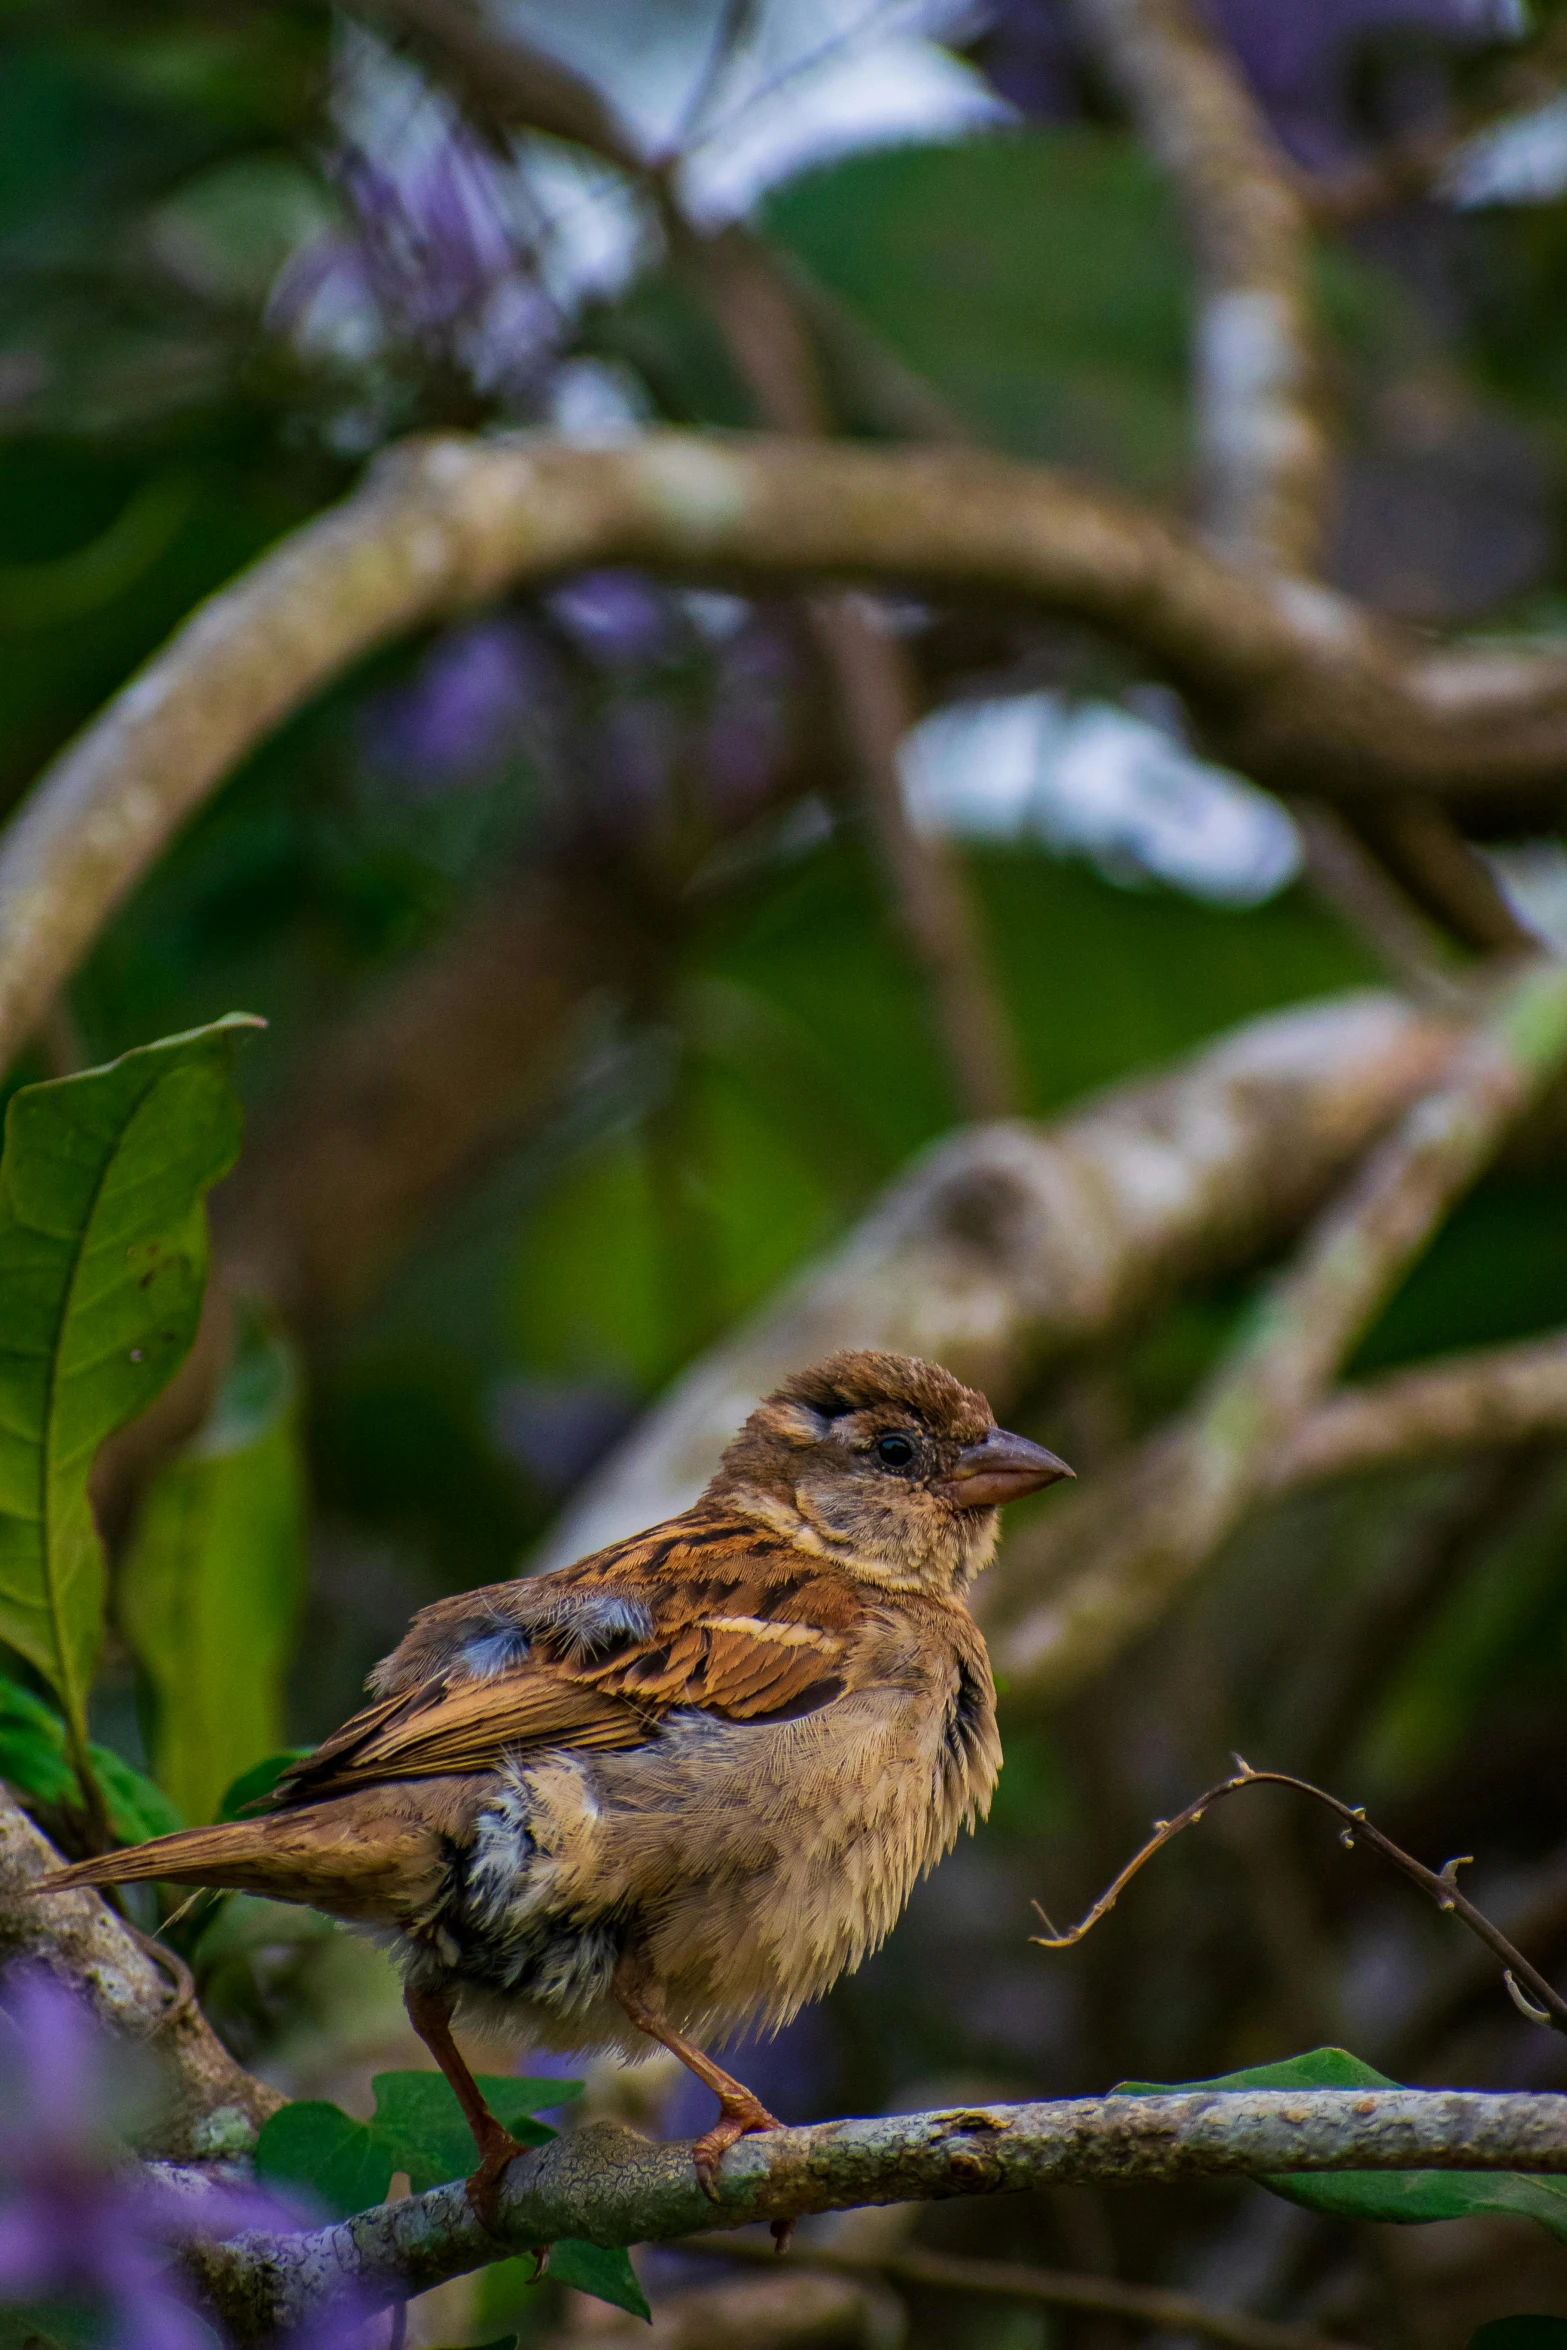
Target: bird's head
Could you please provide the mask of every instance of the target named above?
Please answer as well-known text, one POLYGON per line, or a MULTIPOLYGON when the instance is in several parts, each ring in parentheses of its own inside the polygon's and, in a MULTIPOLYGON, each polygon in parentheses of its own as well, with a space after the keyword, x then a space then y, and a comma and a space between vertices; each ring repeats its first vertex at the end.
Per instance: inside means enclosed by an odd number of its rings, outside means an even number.
POLYGON ((898 1354, 857 1350, 838 1353, 814 1368, 794 1375, 755 1409, 727 1450, 709 1492, 826 1551, 874 1582, 947 1594, 962 1590, 994 1553, 1000 1506, 1074 1473, 1040 1445, 998 1428, 986 1398, 937 1365, 898 1354))

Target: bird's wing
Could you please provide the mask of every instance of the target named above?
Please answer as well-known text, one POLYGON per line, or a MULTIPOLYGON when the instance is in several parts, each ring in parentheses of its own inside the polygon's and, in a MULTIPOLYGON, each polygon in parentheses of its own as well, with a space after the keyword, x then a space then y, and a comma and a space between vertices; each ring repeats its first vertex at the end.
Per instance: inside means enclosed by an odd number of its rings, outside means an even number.
POLYGON ((444 1671, 396 1690, 363 1711, 293 1769, 279 1789, 283 1802, 295 1804, 377 1781, 495 1769, 505 1757, 552 1748, 600 1749, 635 1746, 654 1738, 661 1718, 675 1709, 698 1709, 735 1722, 785 1719, 815 1709, 840 1694, 861 1608, 844 1580, 756 1536, 755 1528, 730 1523, 715 1538, 704 1525, 654 1544, 647 1536, 587 1563, 590 1570, 469 1596, 483 1607, 447 1602, 452 1630, 469 1628, 468 1647, 443 1643, 444 1671), (507 1622, 518 1625, 517 1661, 496 1672, 487 1661, 503 1654, 507 1622), (481 1646, 487 1669, 466 1670, 461 1660, 481 1646))

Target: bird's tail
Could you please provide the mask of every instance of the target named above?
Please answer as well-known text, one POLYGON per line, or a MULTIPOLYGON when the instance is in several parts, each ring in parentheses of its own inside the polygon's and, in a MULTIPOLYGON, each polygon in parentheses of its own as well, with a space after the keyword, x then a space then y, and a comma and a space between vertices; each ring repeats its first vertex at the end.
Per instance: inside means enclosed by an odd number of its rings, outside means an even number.
POLYGON ((36 1890, 47 1893, 85 1886, 98 1887, 150 1880, 223 1889, 271 1891, 277 1888, 278 1865, 276 1821, 264 1818, 180 1831, 59 1869, 36 1881, 36 1890))

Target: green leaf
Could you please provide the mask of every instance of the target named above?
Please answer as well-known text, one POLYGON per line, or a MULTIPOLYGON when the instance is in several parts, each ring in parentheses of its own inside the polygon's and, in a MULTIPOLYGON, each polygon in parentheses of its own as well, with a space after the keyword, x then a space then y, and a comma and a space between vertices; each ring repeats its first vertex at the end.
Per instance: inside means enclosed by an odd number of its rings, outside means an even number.
MULTIPOLYGON (((1281 2173, 1259 2181, 1271 2191, 1306 2208, 1330 2216, 1412 2224, 1459 2218, 1505 2215, 1533 2219, 1559 2240, 1567 2241, 1567 2181, 1541 2175, 1452 2171, 1281 2173)), ((1119 2083, 1114 2094, 1171 2094, 1194 2090, 1307 2089, 1359 2090, 1400 2086, 1345 2050, 1330 2047, 1210 2080, 1177 2084, 1119 2083)))
POLYGON ((550 2246, 549 2273, 556 2281, 589 2294, 651 2322, 652 2313, 630 2263, 628 2252, 623 2248, 603 2248, 579 2239, 563 2238, 550 2246))
MULTIPOLYGON (((415 2193, 469 2175, 477 2164, 473 2141, 453 2091, 439 2073, 409 2070, 378 2075, 374 2078, 375 2110, 369 2123, 356 2121, 325 2101, 307 2101, 286 2106, 262 2127, 255 2159, 261 2176, 306 2187, 338 2218, 384 2200, 394 2173, 406 2172, 415 2193)), ((581 2092, 581 2082, 478 2075, 478 2084, 492 2113, 525 2144, 546 2144, 556 2133, 530 2118, 539 2107, 556 2105, 581 2092)))
POLYGON ((103 1555, 88 1500, 87 1478, 100 1442, 152 1401, 184 1358, 194 1337, 206 1275, 205 1193, 238 1155, 241 1114, 228 1077, 236 1034, 260 1022, 234 1014, 214 1025, 132 1051, 107 1067, 20 1090, 8 1105, 0 1173, 0 1286, 8 1306, 0 1362, 0 1632, 60 1695, 73 1756, 84 1755, 86 1699, 103 1634, 103 1555))
POLYGON ((248 1816, 253 1806, 260 1808, 272 1794, 283 1773, 312 1749, 305 1747, 293 1747, 271 1754, 238 1775, 225 1790, 217 1814, 220 1821, 231 1821, 248 1816))
MULTIPOLYGON (((372 2128, 396 2169, 407 2172, 414 2193, 469 2175, 477 2164, 473 2139, 453 2090, 440 2073, 408 2070, 377 2075, 372 2082, 376 2102, 372 2128)), ((476 2076, 491 2113, 525 2145, 545 2145, 556 2133, 529 2118, 541 2106, 552 2106, 580 2090, 580 2084, 499 2076, 476 2076)))
POLYGON ((263 2179, 308 2190, 333 2218, 344 2218, 385 2200, 397 2164, 383 2147, 372 2125, 352 2119, 327 2101, 300 2101, 286 2106, 267 2120, 258 2138, 255 2155, 256 2174, 263 2179))
MULTIPOLYGON (((67 1757, 65 1727, 59 1715, 41 1699, 12 1680, 0 1675, 0 1776, 24 1796, 44 1805, 74 1807, 80 1802, 79 1783, 67 1757)), ((111 1830, 123 1843, 135 1843, 185 1826, 185 1819, 152 1782, 111 1750, 90 1742, 86 1753, 102 1793, 111 1830)))
POLYGON ((297 1383, 291 1356, 277 1338, 255 1322, 246 1330, 205 1426, 155 1480, 146 1498, 121 1576, 117 1608, 122 1628, 154 1694, 153 1760, 157 1778, 193 1822, 217 1817, 230 1782, 280 1748, 283 1732, 283 1686, 303 1584, 305 1488, 298 1430, 297 1383))
POLYGON ((1546 2314, 1519 2314, 1490 2322, 1478 2328, 1470 2338, 1466 2350, 1567 2350, 1567 2320, 1546 2314))

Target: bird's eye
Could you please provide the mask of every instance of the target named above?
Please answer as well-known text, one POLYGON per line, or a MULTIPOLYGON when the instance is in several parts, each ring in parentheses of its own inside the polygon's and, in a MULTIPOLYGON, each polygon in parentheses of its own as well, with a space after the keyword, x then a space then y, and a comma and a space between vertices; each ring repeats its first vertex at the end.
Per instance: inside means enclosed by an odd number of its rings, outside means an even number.
POLYGON ((914 1456, 914 1445, 910 1438, 902 1434, 890 1433, 878 1439, 874 1449, 878 1460, 884 1466, 890 1468, 900 1468, 909 1464, 914 1456))

